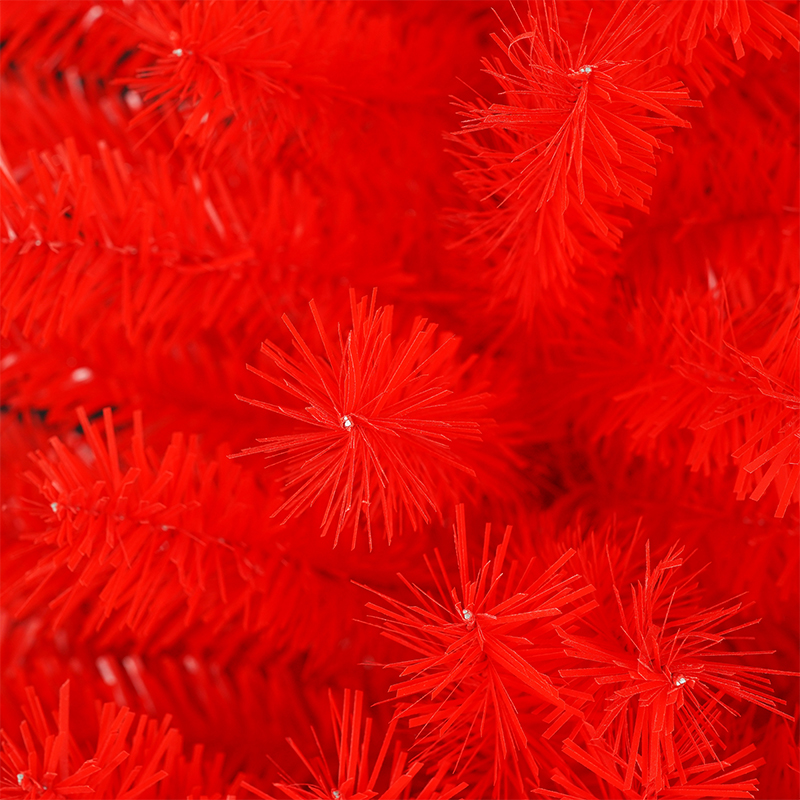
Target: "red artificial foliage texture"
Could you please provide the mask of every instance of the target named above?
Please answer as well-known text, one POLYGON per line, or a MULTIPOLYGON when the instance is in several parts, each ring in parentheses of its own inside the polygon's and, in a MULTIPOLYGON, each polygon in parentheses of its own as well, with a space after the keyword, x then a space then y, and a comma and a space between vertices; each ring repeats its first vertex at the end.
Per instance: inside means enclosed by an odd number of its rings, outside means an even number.
POLYGON ((352 329, 344 336, 339 332, 338 348, 330 341, 313 300, 310 307, 326 356, 316 357, 288 319, 284 317, 302 361, 293 359, 268 340, 261 348, 285 377, 273 377, 250 366, 251 371, 302 402, 302 410, 240 397, 247 403, 286 416, 316 430, 259 440, 263 444, 246 449, 241 455, 261 453, 288 464, 287 488, 298 486, 276 513, 291 516, 312 505, 322 495, 328 498, 323 520, 323 536, 336 520, 335 548, 346 522, 353 518, 352 548, 356 546, 360 520, 363 513, 372 546, 372 497, 379 501, 384 532, 391 545, 395 527, 394 518, 404 512, 416 531, 420 518, 429 523, 428 507, 438 512, 437 492, 446 481, 445 468, 476 474, 449 453, 452 439, 480 440, 480 425, 467 417, 479 410, 481 395, 454 397, 450 388, 464 368, 452 363, 457 340, 451 335, 435 342, 436 326, 418 318, 406 340, 392 347, 392 307, 375 308, 376 294, 357 303, 351 291, 352 329))
POLYGON ((419 0, 0 0, 0 796, 12 798, 316 798, 328 800, 499 798, 794 798, 800 795, 800 369, 799 5, 787 0, 419 0))

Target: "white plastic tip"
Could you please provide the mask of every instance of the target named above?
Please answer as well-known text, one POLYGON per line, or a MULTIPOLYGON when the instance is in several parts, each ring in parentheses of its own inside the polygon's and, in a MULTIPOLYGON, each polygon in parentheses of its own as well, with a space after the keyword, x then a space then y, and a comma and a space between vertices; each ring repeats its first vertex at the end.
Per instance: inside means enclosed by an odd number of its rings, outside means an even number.
POLYGON ((50 504, 51 510, 55 513, 57 513, 59 506, 58 502, 54 502, 50 504))
POLYGON ((341 796, 341 792, 338 790, 333 790, 332 793, 333 800, 338 800, 341 796))
POLYGON ((469 622, 473 619, 473 615, 471 611, 465 609, 462 611, 462 615, 465 621, 469 622))
POLYGON ((172 55, 179 57, 183 56, 183 50, 179 48, 172 51, 172 55))
POLYGON ((18 785, 22 786, 21 785, 24 777, 24 773, 18 773, 17 775, 17 779, 18 785))
POLYGON ((593 71, 591 66, 585 66, 580 68, 579 68, 578 72, 585 74, 589 74, 593 71))
POLYGON ((678 676, 675 681, 675 687, 679 687, 683 685, 687 682, 685 677, 683 676, 678 676))
POLYGON ((353 422, 348 415, 342 416, 342 427, 347 430, 350 430, 353 426, 353 422))
POLYGON ((141 96, 137 93, 135 91, 129 90, 125 95, 124 99, 129 108, 134 111, 140 110, 143 106, 143 102, 141 96))
POLYGON ((72 372, 71 377, 72 381, 76 383, 86 382, 92 379, 93 375, 93 371, 86 367, 79 367, 72 372))

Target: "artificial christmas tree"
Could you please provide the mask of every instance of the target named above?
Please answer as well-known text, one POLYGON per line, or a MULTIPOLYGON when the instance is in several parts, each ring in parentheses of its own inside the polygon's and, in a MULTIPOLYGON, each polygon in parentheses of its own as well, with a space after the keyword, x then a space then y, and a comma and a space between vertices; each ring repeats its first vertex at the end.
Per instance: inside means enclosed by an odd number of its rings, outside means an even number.
POLYGON ((797 735, 800 628, 800 299, 798 221, 798 5, 780 0, 544 0, 531 3, 280 0, 0 0, 1 377, 2 389, 1 796, 21 798, 747 798, 795 798, 800 792, 797 735))

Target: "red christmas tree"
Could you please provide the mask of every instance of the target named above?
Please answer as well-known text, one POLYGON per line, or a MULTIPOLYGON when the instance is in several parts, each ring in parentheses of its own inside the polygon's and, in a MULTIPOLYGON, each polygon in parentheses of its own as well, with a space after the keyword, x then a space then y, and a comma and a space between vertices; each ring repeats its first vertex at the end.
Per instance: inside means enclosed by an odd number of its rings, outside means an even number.
POLYGON ((0 0, 0 375, 1 387, 0 796, 19 798, 439 798, 793 798, 800 795, 797 718, 800 713, 800 254, 798 5, 780 0, 583 0, 370 2, 359 0, 0 0))

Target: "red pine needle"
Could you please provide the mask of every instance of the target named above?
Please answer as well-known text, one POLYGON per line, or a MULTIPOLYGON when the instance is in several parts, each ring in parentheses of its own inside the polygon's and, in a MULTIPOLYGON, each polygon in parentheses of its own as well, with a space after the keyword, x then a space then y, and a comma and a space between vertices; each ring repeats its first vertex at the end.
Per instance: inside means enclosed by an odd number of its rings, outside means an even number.
POLYGON ((723 645, 755 622, 733 624, 733 619, 742 608, 742 602, 719 603, 707 608, 692 608, 691 583, 677 583, 676 575, 683 565, 682 549, 674 545, 664 559, 651 569, 648 543, 644 581, 631 586, 631 598, 627 601, 614 585, 622 636, 615 639, 601 634, 593 639, 563 632, 566 655, 598 666, 560 670, 563 678, 593 681, 597 687, 596 702, 603 701, 604 713, 601 719, 592 713, 591 740, 605 738, 612 758, 626 765, 620 789, 630 790, 637 769, 648 791, 660 792, 667 786, 668 777, 676 773, 684 780, 689 771, 686 759, 721 762, 721 712, 737 713, 723 698, 741 699, 788 718, 778 707, 784 702, 771 696, 767 675, 791 674, 741 663, 742 658, 763 653, 733 651, 723 645))
MULTIPOLYGON (((370 754, 373 728, 371 717, 363 718, 364 706, 364 693, 345 689, 341 714, 335 706, 333 696, 329 693, 330 712, 337 746, 335 766, 331 768, 315 732, 314 736, 319 754, 308 758, 292 740, 288 740, 293 749, 311 775, 312 781, 295 783, 287 776, 281 781, 275 783, 275 788, 292 800, 372 800, 391 800, 408 796, 408 788, 424 765, 419 761, 407 762, 407 754, 396 745, 389 761, 390 749, 396 726, 396 720, 391 721, 384 736, 377 756, 373 761, 370 754), (377 785, 385 785, 385 789, 377 789, 377 785)), ((466 784, 439 787, 445 771, 439 770, 418 796, 432 800, 450 800, 465 788, 466 784)), ((278 800, 273 796, 244 781, 241 785, 265 800, 278 800)))
MULTIPOLYGON (((485 238, 490 251, 502 244, 506 249, 505 261, 498 278, 513 287, 520 285, 513 272, 530 270, 539 251, 541 259, 552 259, 560 250, 561 274, 553 277, 566 284, 578 248, 575 224, 615 246, 622 233, 608 209, 626 204, 643 210, 652 190, 639 173, 655 174, 656 150, 672 150, 657 137, 664 131, 689 125, 669 109, 676 106, 696 106, 681 83, 672 81, 655 66, 653 58, 637 57, 660 22, 655 6, 637 2, 628 12, 621 3, 606 27, 591 44, 583 40, 575 53, 560 33, 557 4, 543 4, 537 16, 529 12, 526 29, 520 35, 504 26, 505 43, 493 34, 511 64, 511 71, 498 59, 484 62, 487 70, 500 84, 506 103, 462 103, 463 130, 452 138, 464 146, 462 179, 484 202, 493 201, 494 208, 476 216, 471 238, 485 238), (564 217, 572 207, 574 214, 568 225, 564 217)), ((520 300, 525 316, 531 312, 531 286, 520 300)))
POLYGON ((395 665, 405 679, 391 687, 400 703, 397 715, 410 718, 412 726, 422 728, 418 735, 427 752, 452 752, 457 742, 462 755, 467 748, 474 758, 481 743, 487 745, 494 762, 494 783, 498 782, 510 756, 514 764, 521 755, 535 776, 538 769, 516 706, 527 697, 555 711, 550 720, 581 713, 567 704, 550 678, 533 664, 551 656, 552 632, 556 626, 566 624, 592 607, 592 601, 572 606, 592 591, 592 587, 575 585, 580 578, 563 570, 574 551, 567 552, 537 578, 533 576, 530 563, 519 577, 515 561, 506 577, 504 572, 511 531, 508 526, 493 560, 489 560, 490 525, 486 527, 481 565, 473 579, 470 575, 464 506, 456 507, 455 544, 460 578, 454 587, 436 550, 441 577, 427 563, 439 597, 403 580, 420 605, 410 605, 375 591, 387 606, 368 604, 385 636, 411 649, 419 657, 395 665))
POLYGON ((413 529, 439 511, 439 497, 456 472, 474 475, 473 470, 459 462, 450 449, 450 442, 457 439, 480 440, 480 426, 468 417, 477 415, 483 399, 480 395, 455 396, 451 387, 462 368, 453 361, 459 341, 451 335, 436 343, 434 336, 437 326, 417 318, 407 339, 395 344, 392 340, 392 307, 375 308, 376 294, 357 303, 351 290, 352 329, 335 344, 329 339, 314 301, 310 304, 325 356, 316 356, 287 317, 283 316, 300 356, 294 359, 268 340, 261 347, 284 377, 274 377, 248 365, 248 369, 293 397, 295 404, 286 406, 240 397, 245 402, 300 422, 313 431, 259 439, 262 445, 245 449, 236 456, 265 453, 270 461, 287 464, 287 487, 292 493, 276 514, 283 514, 285 521, 327 496, 322 525, 323 535, 334 528, 334 547, 346 525, 351 525, 353 549, 363 517, 371 546, 374 505, 379 505, 388 542, 392 541, 397 523, 406 517, 413 529))

